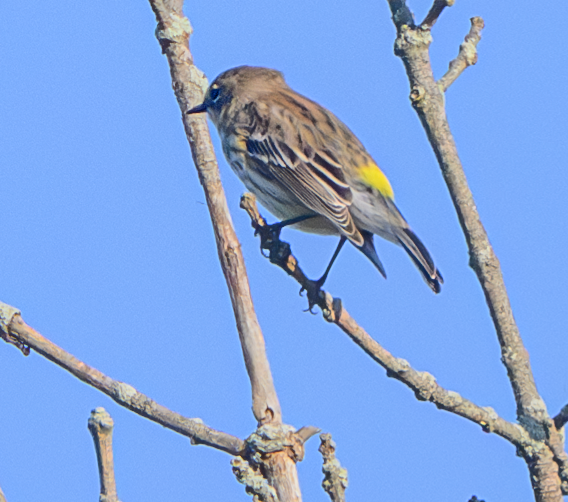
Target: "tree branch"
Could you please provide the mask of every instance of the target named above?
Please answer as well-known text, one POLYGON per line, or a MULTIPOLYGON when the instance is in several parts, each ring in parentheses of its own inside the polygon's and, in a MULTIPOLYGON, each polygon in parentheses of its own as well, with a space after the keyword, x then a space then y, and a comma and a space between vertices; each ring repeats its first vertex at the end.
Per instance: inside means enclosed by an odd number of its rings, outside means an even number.
POLYGON ((111 417, 104 408, 100 407, 92 411, 88 423, 88 427, 94 442, 97 456, 100 484, 100 489, 99 502, 118 502, 113 456, 112 441, 112 435, 114 423, 111 417))
MULTIPOLYGON (((66 370, 82 381, 106 394, 119 404, 152 421, 190 438, 193 444, 204 444, 234 455, 240 455, 244 447, 244 443, 238 438, 211 428, 203 424, 201 419, 189 419, 158 404, 126 383, 114 380, 79 360, 41 335, 25 323, 19 314, 15 312, 6 326, 0 324, 0 337, 5 340, 9 338, 17 340, 66 370)), ((0 312, 5 312, 12 307, 0 302, 0 312)))
POLYGON ((567 403, 561 410, 553 419, 555 424, 556 429, 559 430, 563 427, 568 423, 568 405, 567 403))
POLYGON ((406 4, 406 0, 388 0, 389 6, 391 10, 392 15, 392 19, 394 23, 398 31, 404 26, 414 26, 414 17, 412 13, 406 4))
MULTIPOLYGON (((440 86, 435 82, 431 68, 429 54, 431 39, 430 31, 410 26, 400 26, 395 22, 397 29, 397 38, 395 44, 395 54, 402 59, 410 82, 412 104, 420 119, 436 156, 449 191, 468 245, 471 267, 475 271, 484 293, 500 344, 502 357, 516 399, 518 420, 533 439, 542 445, 548 434, 555 436, 558 432, 549 426, 550 420, 545 404, 537 391, 528 356, 513 315, 499 263, 481 221, 465 176, 447 120, 444 105, 444 98, 440 86)), ((535 449, 529 448, 520 450, 529 468, 531 480, 537 501, 558 501, 562 498, 557 464, 549 447, 535 449)), ((477 18, 476 24, 481 24, 481 19, 477 18)), ((557 440, 553 438, 552 443, 556 444, 557 440)))
MULTIPOLYGON (((200 181, 203 187, 214 230, 220 263, 228 286, 246 366, 251 383, 253 412, 261 428, 269 425, 284 432, 280 407, 266 354, 264 339, 255 313, 241 247, 234 230, 221 183, 217 164, 205 118, 185 113, 194 105, 202 102, 206 81, 201 71, 194 66, 189 46, 189 38, 192 30, 189 21, 182 13, 183 0, 149 0, 158 24, 156 35, 169 64, 173 87, 182 115, 182 119, 200 181)), ((284 502, 301 501, 301 496, 295 461, 284 451, 274 451, 262 459, 264 472, 269 483, 275 488, 278 498, 284 502)))
MULTIPOLYGON (((320 307, 326 320, 337 325, 362 349, 387 371, 387 376, 397 379, 412 389, 419 400, 432 402, 439 408, 461 416, 481 426, 485 432, 492 432, 508 440, 518 448, 541 448, 539 444, 531 439, 524 429, 499 417, 492 408, 478 406, 453 391, 448 391, 437 384, 435 379, 431 374, 413 369, 406 360, 394 357, 359 326, 347 311, 340 300, 323 291, 318 291, 316 304, 320 307)), ((271 261, 297 280, 303 289, 309 290, 313 283, 303 272, 297 260, 291 252, 289 244, 276 239, 270 244, 269 257, 271 261)), ((257 231, 267 223, 258 211, 254 195, 247 193, 241 198, 241 206, 251 218, 252 227, 257 231)))
POLYGON ((411 97, 412 103, 422 122, 439 163, 453 202, 469 248, 470 258, 470 265, 476 273, 483 289, 501 346, 503 361, 507 369, 517 403, 517 413, 521 421, 530 419, 537 424, 547 418, 546 408, 537 392, 528 357, 514 319, 504 283, 499 263, 482 224, 464 173, 454 140, 451 134, 445 113, 443 96, 433 77, 430 65, 428 49, 431 39, 429 32, 406 28, 398 35, 394 52, 402 58, 411 84, 411 97))
POLYGON ((450 86, 461 74, 468 66, 475 65, 478 59, 477 50, 477 45, 481 38, 481 31, 484 27, 484 20, 480 17, 473 17, 471 20, 471 28, 460 47, 458 55, 455 59, 450 62, 448 71, 438 82, 439 87, 442 92, 446 92, 450 86))
POLYGON ((321 443, 319 449, 324 461, 322 469, 324 476, 322 486, 328 494, 333 502, 345 502, 345 491, 348 485, 348 479, 347 470, 341 466, 335 455, 336 444, 332 439, 331 434, 320 434, 321 443))
POLYGON ((453 6, 456 0, 434 0, 434 2, 424 21, 420 24, 420 28, 426 30, 430 30, 434 25, 445 8, 453 6))
POLYGON ((235 234, 221 182, 217 163, 205 117, 185 114, 192 106, 202 101, 207 82, 203 74, 193 63, 193 58, 189 49, 189 38, 192 31, 189 20, 182 15, 183 0, 149 0, 156 17, 157 23, 156 35, 169 64, 173 87, 181 112, 182 119, 200 181, 203 187, 214 230, 219 260, 228 286, 246 366, 251 383, 254 415, 260 425, 271 421, 281 424, 281 411, 265 350, 265 343, 253 304, 240 244, 235 234))

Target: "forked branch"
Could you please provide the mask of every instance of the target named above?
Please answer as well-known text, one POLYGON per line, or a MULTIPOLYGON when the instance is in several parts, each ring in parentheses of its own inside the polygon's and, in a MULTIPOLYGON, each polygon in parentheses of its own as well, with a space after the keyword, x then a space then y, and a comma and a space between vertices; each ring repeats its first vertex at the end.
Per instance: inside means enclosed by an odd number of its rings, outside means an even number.
MULTIPOLYGON (((501 349, 501 358, 506 368, 516 401, 518 420, 533 440, 542 446, 536 450, 522 449, 518 452, 524 457, 530 471, 530 477, 537 501, 560 501, 562 497, 560 486, 559 469, 562 465, 557 449, 560 442, 557 431, 536 388, 528 356, 514 318, 499 263, 483 226, 464 172, 446 116, 443 91, 459 75, 461 66, 468 61, 468 49, 464 49, 462 63, 456 63, 455 69, 440 86, 435 80, 430 65, 429 47, 431 40, 430 31, 411 25, 402 25, 396 22, 393 13, 400 11, 403 0, 388 0, 397 30, 395 52, 403 61, 409 81, 411 102, 421 121, 437 159, 452 200, 469 249, 470 265, 475 272, 480 283, 494 324, 501 349)), ((473 62, 475 57, 471 52, 475 47, 483 21, 479 18, 473 18, 469 54, 469 63, 473 62)), ((432 9, 440 14, 443 9, 435 8, 436 0, 432 9)))

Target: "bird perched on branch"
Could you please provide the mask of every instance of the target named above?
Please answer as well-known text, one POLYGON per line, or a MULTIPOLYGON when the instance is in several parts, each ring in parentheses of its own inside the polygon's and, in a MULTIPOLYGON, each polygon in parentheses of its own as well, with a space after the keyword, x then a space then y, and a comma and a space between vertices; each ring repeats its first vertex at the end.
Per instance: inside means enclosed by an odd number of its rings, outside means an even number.
POLYGON ((343 244, 347 240, 368 257, 385 278, 386 273, 375 249, 372 235, 377 235, 400 246, 406 251, 428 285, 435 293, 439 293, 443 279, 425 246, 410 228, 395 204, 393 191, 389 181, 355 135, 330 111, 291 89, 280 72, 262 67, 239 66, 218 75, 207 91, 203 103, 189 110, 188 114, 207 112, 219 133, 227 161, 244 184, 270 212, 283 221, 275 225, 278 229, 288 225, 307 232, 340 236, 340 242, 324 275, 317 282, 322 285, 343 244))

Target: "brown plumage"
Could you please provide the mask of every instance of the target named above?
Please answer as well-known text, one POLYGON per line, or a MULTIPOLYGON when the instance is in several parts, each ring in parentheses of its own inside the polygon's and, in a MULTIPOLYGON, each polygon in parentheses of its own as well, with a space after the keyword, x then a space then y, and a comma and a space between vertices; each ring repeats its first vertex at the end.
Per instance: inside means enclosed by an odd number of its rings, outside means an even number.
POLYGON ((409 255, 432 290, 438 294, 443 280, 425 246, 412 231, 394 203, 394 196, 390 183, 356 136, 332 112, 290 89, 280 72, 265 68, 242 66, 227 71, 218 76, 208 89, 203 104, 187 112, 192 113, 206 111, 218 130, 224 153, 230 165, 248 189, 256 195, 261 204, 279 218, 285 220, 305 216, 312 216, 294 225, 298 229, 308 232, 343 236, 364 253, 386 278, 385 271, 375 251, 373 235, 378 235, 402 247, 409 255))

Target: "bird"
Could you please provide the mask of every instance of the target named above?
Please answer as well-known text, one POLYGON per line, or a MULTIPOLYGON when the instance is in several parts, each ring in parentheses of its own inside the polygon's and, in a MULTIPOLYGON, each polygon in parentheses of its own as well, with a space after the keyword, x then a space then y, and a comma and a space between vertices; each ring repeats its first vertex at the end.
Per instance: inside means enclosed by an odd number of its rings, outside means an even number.
POLYGON ((289 226, 310 233, 340 236, 340 242, 324 274, 317 282, 322 286, 344 242, 348 241, 364 254, 386 279, 385 269, 376 252, 373 236, 377 235, 403 248, 429 287, 436 293, 440 292, 443 278, 426 247, 413 231, 395 204, 393 190, 386 176, 352 131, 329 110, 292 89, 280 71, 262 67, 240 66, 221 73, 208 87, 202 103, 188 110, 187 114, 206 113, 219 133, 224 154, 231 168, 262 205, 282 221, 274 226, 289 226))

